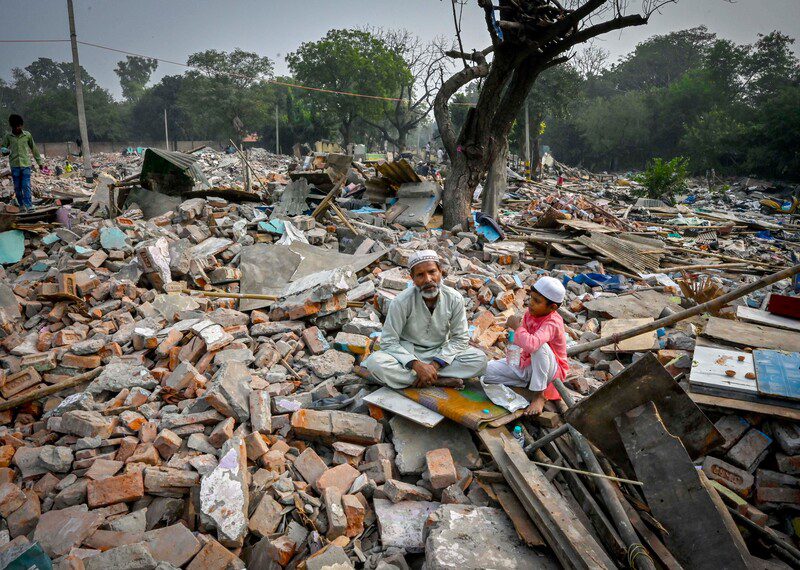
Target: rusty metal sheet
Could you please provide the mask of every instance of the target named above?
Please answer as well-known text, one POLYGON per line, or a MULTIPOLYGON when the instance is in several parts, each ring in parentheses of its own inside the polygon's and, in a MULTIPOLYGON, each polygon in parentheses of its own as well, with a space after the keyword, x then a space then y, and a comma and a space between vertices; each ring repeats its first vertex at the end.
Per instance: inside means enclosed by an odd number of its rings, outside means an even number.
POLYGON ((718 430, 654 356, 649 353, 625 369, 617 376, 565 413, 565 419, 593 443, 611 460, 631 474, 631 466, 614 422, 615 417, 649 401, 654 401, 668 431, 681 440, 690 456, 694 459, 704 455, 722 443, 723 439, 718 430))
POLYGON ((598 232, 594 232, 589 235, 575 238, 578 242, 613 260, 623 267, 639 274, 656 273, 660 272, 661 253, 652 246, 621 239, 598 232))
POLYGON ((391 162, 383 162, 376 165, 376 168, 381 175, 389 180, 393 186, 398 186, 404 183, 419 183, 423 180, 417 175, 412 166, 405 158, 400 160, 391 162))

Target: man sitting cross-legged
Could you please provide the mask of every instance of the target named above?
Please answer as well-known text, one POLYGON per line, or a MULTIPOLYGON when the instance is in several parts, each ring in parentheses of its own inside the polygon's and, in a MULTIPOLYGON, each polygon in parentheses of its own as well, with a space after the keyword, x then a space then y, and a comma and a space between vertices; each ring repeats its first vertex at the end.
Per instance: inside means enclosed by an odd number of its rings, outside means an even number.
POLYGON ((484 375, 488 359, 483 352, 469 346, 468 327, 463 298, 457 291, 442 284, 442 272, 438 255, 433 250, 423 250, 412 255, 409 261, 409 268, 414 285, 401 293, 391 302, 383 328, 380 343, 381 349, 368 357, 363 364, 378 381, 392 388, 439 386, 462 388, 464 379, 484 375))

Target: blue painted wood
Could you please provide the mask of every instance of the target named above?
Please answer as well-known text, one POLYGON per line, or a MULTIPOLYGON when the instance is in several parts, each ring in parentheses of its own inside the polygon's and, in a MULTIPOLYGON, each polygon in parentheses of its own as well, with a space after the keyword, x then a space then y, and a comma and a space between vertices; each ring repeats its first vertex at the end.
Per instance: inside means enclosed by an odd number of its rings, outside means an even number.
POLYGON ((796 400, 800 400, 800 353, 790 353, 773 350, 754 350, 753 355, 757 379, 758 392, 765 395, 796 400))

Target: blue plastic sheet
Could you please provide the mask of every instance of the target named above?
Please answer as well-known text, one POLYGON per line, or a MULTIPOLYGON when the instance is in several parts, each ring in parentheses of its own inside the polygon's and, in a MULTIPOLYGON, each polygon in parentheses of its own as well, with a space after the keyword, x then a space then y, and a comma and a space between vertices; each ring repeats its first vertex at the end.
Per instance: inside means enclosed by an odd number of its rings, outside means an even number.
POLYGON ((769 230, 761 230, 763 231, 758 231, 755 235, 756 238, 770 241, 774 241, 775 239, 771 234, 769 230))
MULTIPOLYGON (((600 287, 608 291, 624 291, 628 287, 623 283, 621 275, 611 275, 595 273, 582 273, 574 276, 572 280, 580 284, 584 284, 590 287, 600 287)), ((563 283, 565 285, 570 281, 570 277, 564 276, 563 283)))

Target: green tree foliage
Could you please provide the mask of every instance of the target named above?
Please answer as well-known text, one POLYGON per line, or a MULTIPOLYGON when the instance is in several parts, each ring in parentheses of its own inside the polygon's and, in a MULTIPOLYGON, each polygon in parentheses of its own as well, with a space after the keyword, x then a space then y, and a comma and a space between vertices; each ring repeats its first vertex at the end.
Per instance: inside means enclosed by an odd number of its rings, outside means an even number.
POLYGON ((271 102, 264 94, 274 94, 274 90, 265 90, 266 82, 273 74, 273 62, 268 58, 238 48, 231 52, 208 50, 189 55, 188 64, 199 69, 186 72, 178 97, 178 105, 190 122, 188 130, 196 138, 221 140, 225 144, 229 138, 236 140, 240 137, 234 125, 237 118, 244 126, 244 132, 249 133, 256 131, 264 125, 270 112, 274 110, 274 96, 271 102))
POLYGON ((134 56, 126 56, 126 60, 119 61, 114 71, 119 78, 124 98, 130 102, 135 102, 141 97, 152 74, 158 68, 158 62, 152 59, 134 56))
POLYGON ((566 112, 550 120, 543 141, 552 147, 558 160, 595 169, 643 169, 651 156, 688 156, 693 173, 714 169, 719 173, 740 174, 799 179, 798 152, 800 145, 800 65, 791 48, 794 40, 779 32, 762 35, 752 45, 738 45, 709 33, 704 27, 653 37, 641 44, 628 56, 599 74, 584 76, 579 96, 568 101, 566 112))
MULTIPOLYGON (((67 62, 56 62, 48 58, 40 58, 23 68, 12 69, 12 82, 1 87, 3 95, 0 101, 0 114, 6 118, 11 112, 21 114, 25 120, 27 128, 31 130, 39 141, 70 141, 79 138, 75 97, 75 86, 73 66, 67 62)), ((82 67, 82 79, 89 138, 114 141, 123 137, 124 129, 119 110, 108 91, 99 87, 93 77, 82 67)))
POLYGON ((636 182, 640 182, 643 186, 634 190, 633 194, 646 197, 665 200, 669 203, 673 203, 675 195, 685 191, 687 187, 686 181, 689 174, 688 159, 681 157, 676 157, 666 162, 660 158, 655 158, 648 163, 647 167, 643 173, 635 177, 636 182))
MULTIPOLYGON (((297 50, 285 58, 296 80, 306 86, 341 92, 350 92, 379 97, 396 97, 403 87, 413 83, 413 77, 401 55, 390 50, 385 43, 372 33, 364 30, 331 30, 319 41, 302 43, 297 50)), ((391 102, 367 98, 351 97, 325 92, 303 93, 307 99, 309 107, 318 115, 334 118, 344 145, 354 141, 356 136, 365 134, 364 120, 379 123, 390 108, 391 102)))

